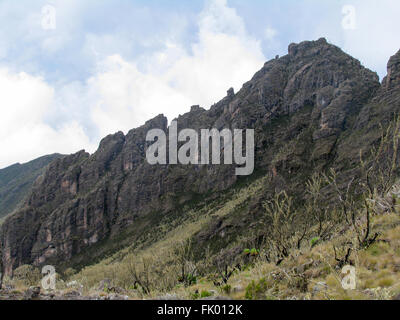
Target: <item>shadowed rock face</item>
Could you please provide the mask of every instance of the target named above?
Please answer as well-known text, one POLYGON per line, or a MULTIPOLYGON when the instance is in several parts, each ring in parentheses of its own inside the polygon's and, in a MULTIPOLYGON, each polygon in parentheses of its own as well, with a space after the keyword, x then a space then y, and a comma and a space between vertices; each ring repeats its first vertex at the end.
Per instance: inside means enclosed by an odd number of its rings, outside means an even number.
POLYGON ((24 164, 16 164, 0 170, 0 220, 19 207, 28 195, 35 180, 43 173, 46 166, 55 159, 63 156, 58 154, 54 154, 41 157, 24 164))
POLYGON ((400 84, 400 49, 395 55, 390 58, 388 65, 388 72, 387 76, 383 81, 383 88, 387 90, 398 87, 400 84))
MULTIPOLYGON (((160 115, 139 128, 131 130, 126 136, 120 132, 103 139, 97 151, 92 156, 82 151, 53 162, 44 175, 35 185, 25 207, 5 221, 1 229, 2 258, 6 274, 22 264, 32 263, 36 265, 64 263, 94 245, 106 239, 114 239, 129 226, 153 213, 161 216, 173 210, 180 204, 191 201, 197 194, 218 193, 236 184, 238 178, 235 174, 235 166, 167 165, 150 166, 145 159, 146 144, 145 138, 149 129, 159 128, 167 132, 167 119, 160 115)), ((177 118, 179 128, 204 129, 208 128, 255 129, 256 153, 255 165, 257 171, 271 172, 279 183, 295 190, 303 189, 304 176, 311 174, 314 169, 342 162, 354 156, 343 151, 347 144, 339 139, 345 134, 358 126, 352 119, 368 124, 371 116, 371 107, 366 107, 382 91, 377 75, 361 66, 360 62, 344 53, 338 48, 321 40, 289 45, 289 55, 267 62, 259 72, 236 94, 230 89, 227 96, 208 110, 196 106, 192 107, 190 112, 177 118)), ((396 88, 399 67, 398 53, 389 64, 390 75, 384 82, 382 87, 396 88)))

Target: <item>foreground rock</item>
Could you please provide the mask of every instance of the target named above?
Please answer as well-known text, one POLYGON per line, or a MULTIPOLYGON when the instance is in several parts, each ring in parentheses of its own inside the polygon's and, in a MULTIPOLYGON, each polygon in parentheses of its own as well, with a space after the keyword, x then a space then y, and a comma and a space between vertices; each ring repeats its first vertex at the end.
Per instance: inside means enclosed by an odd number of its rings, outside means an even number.
POLYGON ((24 293, 13 290, 0 290, 0 301, 3 300, 129 300, 130 298, 125 295, 121 295, 113 293, 108 294, 104 293, 100 293, 89 296, 85 296, 81 295, 79 291, 71 291, 63 292, 59 291, 51 292, 41 292, 40 287, 31 287, 24 293))
POLYGON ((40 287, 30 287, 24 294, 24 300, 31 300, 38 299, 40 295, 41 289, 40 287))

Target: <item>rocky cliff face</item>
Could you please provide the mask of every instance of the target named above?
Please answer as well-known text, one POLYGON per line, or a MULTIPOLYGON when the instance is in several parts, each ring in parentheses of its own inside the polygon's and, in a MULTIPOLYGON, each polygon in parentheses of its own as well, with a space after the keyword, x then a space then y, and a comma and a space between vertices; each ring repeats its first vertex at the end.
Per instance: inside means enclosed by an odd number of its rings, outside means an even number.
MULTIPOLYGON (((101 246, 103 241, 119 241, 121 234, 132 226, 136 227, 136 233, 144 232, 143 224, 150 228, 154 217, 163 217, 184 203, 190 202, 199 195, 211 194, 215 196, 239 182, 232 165, 206 165, 162 165, 150 166, 145 159, 146 146, 145 137, 149 129, 159 128, 167 132, 167 119, 161 115, 139 128, 131 130, 126 136, 120 132, 103 139, 97 151, 92 155, 82 152, 54 161, 40 180, 36 182, 32 192, 23 209, 7 219, 1 229, 2 260, 7 274, 21 264, 59 264, 83 254, 93 246, 101 246)), ((204 129, 208 128, 255 129, 256 153, 255 165, 257 171, 273 175, 277 186, 284 185, 294 190, 303 190, 302 184, 314 169, 332 165, 341 166, 354 160, 356 155, 346 150, 353 143, 348 138, 352 131, 364 128, 376 115, 378 102, 387 99, 387 90, 398 91, 399 71, 399 53, 389 61, 388 76, 381 86, 377 75, 363 67, 360 62, 344 53, 338 48, 321 40, 289 45, 289 55, 269 61, 236 95, 231 89, 227 96, 208 110, 195 106, 186 114, 177 119, 179 128, 204 129)), ((399 101, 395 99, 387 108, 394 110, 399 108, 399 101)), ((373 141, 369 141, 358 140, 360 147, 373 141)), ((96 252, 90 252, 90 259, 96 259, 96 252)))
POLYGON ((398 87, 400 84, 400 51, 398 51, 395 55, 390 58, 388 65, 388 73, 383 82, 383 87, 385 90, 389 90, 398 87))
POLYGON ((43 173, 46 166, 55 159, 63 156, 61 155, 55 154, 42 157, 39 158, 24 164, 16 164, 0 170, 0 220, 15 210, 28 195, 35 180, 43 173))

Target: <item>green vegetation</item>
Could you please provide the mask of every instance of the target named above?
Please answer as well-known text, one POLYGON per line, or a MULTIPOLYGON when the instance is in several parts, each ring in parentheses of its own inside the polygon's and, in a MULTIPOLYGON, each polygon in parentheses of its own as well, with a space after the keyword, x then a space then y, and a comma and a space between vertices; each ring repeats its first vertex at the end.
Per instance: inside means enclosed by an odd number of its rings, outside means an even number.
POLYGON ((245 298, 248 300, 262 300, 266 299, 266 297, 267 291, 273 287, 272 283, 267 281, 265 278, 262 278, 257 281, 252 280, 250 284, 247 286, 245 294, 245 298))
POLYGON ((310 241, 311 247, 313 247, 317 245, 319 243, 320 239, 319 237, 313 237, 310 241))
MULTIPOLYGON (((314 150, 316 159, 322 154, 329 158, 323 165, 314 170, 318 162, 308 165, 303 163, 308 157, 312 129, 302 126, 302 118, 310 117, 310 108, 306 108, 300 113, 275 120, 268 129, 283 139, 273 145, 273 159, 263 159, 272 165, 271 170, 258 171, 256 177, 242 179, 230 189, 217 194, 191 195, 189 202, 180 201, 182 195, 175 195, 173 209, 162 217, 155 211, 139 218, 116 237, 103 240, 61 266, 64 281, 80 283, 86 295, 99 290, 99 283, 107 279, 111 280, 102 289, 102 294, 112 292, 118 287, 132 298, 155 298, 168 294, 187 299, 204 299, 216 294, 238 299, 388 299, 400 294, 400 197, 398 148, 400 129, 400 120, 396 118, 387 124, 372 149, 359 152, 357 163, 343 162, 339 168, 328 165, 335 156, 340 159, 341 155, 334 155, 321 149, 314 150), (341 268, 347 264, 357 269, 357 286, 355 290, 343 290, 341 268), (296 116, 299 135, 290 141, 279 129, 296 116)), ((14 283, 26 279, 25 285, 36 282, 35 273, 21 269, 14 273, 14 283)), ((264 144, 269 145, 267 136, 264 144)))
POLYGON ((167 293, 173 293, 184 298, 199 299, 207 297, 216 290, 233 298, 248 299, 363 299, 393 296, 400 291, 400 270, 398 266, 400 251, 398 198, 400 188, 396 183, 397 147, 400 121, 396 120, 383 134, 379 145, 371 151, 367 161, 362 158, 356 178, 346 181, 332 169, 312 176, 306 184, 305 197, 301 199, 283 190, 264 201, 264 215, 258 216, 257 223, 246 225, 245 216, 249 214, 249 200, 262 197, 271 178, 268 173, 240 189, 227 192, 223 201, 206 201, 188 210, 186 217, 179 225, 160 225, 161 237, 146 246, 133 245, 120 251, 99 263, 87 267, 71 277, 90 291, 103 279, 108 278, 138 298, 153 297, 167 293), (357 290, 347 291, 341 287, 341 268, 348 264, 356 266, 358 275, 357 290), (244 219, 242 227, 251 230, 248 236, 231 236, 223 226, 230 226, 230 219, 244 219), (202 239, 202 246, 196 245, 202 239), (390 291, 381 291, 385 287, 390 291))
POLYGON ((0 225, 3 218, 14 210, 18 208, 18 207, 28 194, 31 189, 32 185, 39 175, 43 173, 46 166, 55 159, 61 157, 61 155, 55 154, 42 157, 25 164, 16 164, 0 170, 0 225))
POLYGON ((39 269, 34 267, 30 265, 23 265, 14 270, 13 277, 14 281, 20 286, 24 286, 24 285, 28 287, 30 286, 34 286, 38 285, 40 278, 41 280, 41 275, 39 269))

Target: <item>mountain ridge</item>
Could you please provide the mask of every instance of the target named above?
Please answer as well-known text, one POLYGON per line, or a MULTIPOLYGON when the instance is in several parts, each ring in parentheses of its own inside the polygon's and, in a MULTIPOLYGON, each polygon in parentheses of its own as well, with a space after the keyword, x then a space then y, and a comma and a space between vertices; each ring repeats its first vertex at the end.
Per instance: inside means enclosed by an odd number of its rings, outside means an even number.
MULTIPOLYGON (((338 168, 345 175, 358 159, 353 146, 359 144, 360 149, 367 148, 379 139, 379 134, 372 129, 366 141, 352 136, 370 126, 376 128, 376 121, 388 121, 390 114, 384 113, 373 105, 380 104, 390 112, 398 111, 398 53, 389 60, 387 78, 380 84, 377 74, 363 67, 360 62, 322 38, 316 41, 307 41, 289 46, 287 55, 267 62, 236 94, 229 90, 227 96, 207 110, 194 105, 189 112, 177 118, 178 128, 207 129, 234 129, 253 128, 256 135, 256 174, 261 172, 271 178, 260 198, 253 199, 243 212, 242 218, 251 211, 255 216, 262 208, 261 203, 265 197, 284 186, 299 193, 306 179, 316 170, 332 165, 338 168)), ((44 175, 36 182, 24 208, 7 219, 1 228, 2 258, 6 274, 12 274, 13 269, 22 264, 62 264, 66 261, 83 265, 98 258, 95 253, 83 260, 86 251, 104 241, 112 242, 123 232, 131 228, 133 241, 155 225, 154 216, 160 218, 175 212, 179 206, 189 203, 199 196, 216 196, 241 182, 230 166, 149 166, 145 160, 147 130, 158 128, 167 132, 169 122, 162 114, 124 135, 122 131, 105 137, 94 154, 90 155, 82 151, 52 162, 44 175)), ((241 234, 249 230, 242 223, 224 218, 206 227, 196 239, 203 245, 214 240, 222 226, 231 225, 224 233, 229 238, 234 232, 241 234)))

